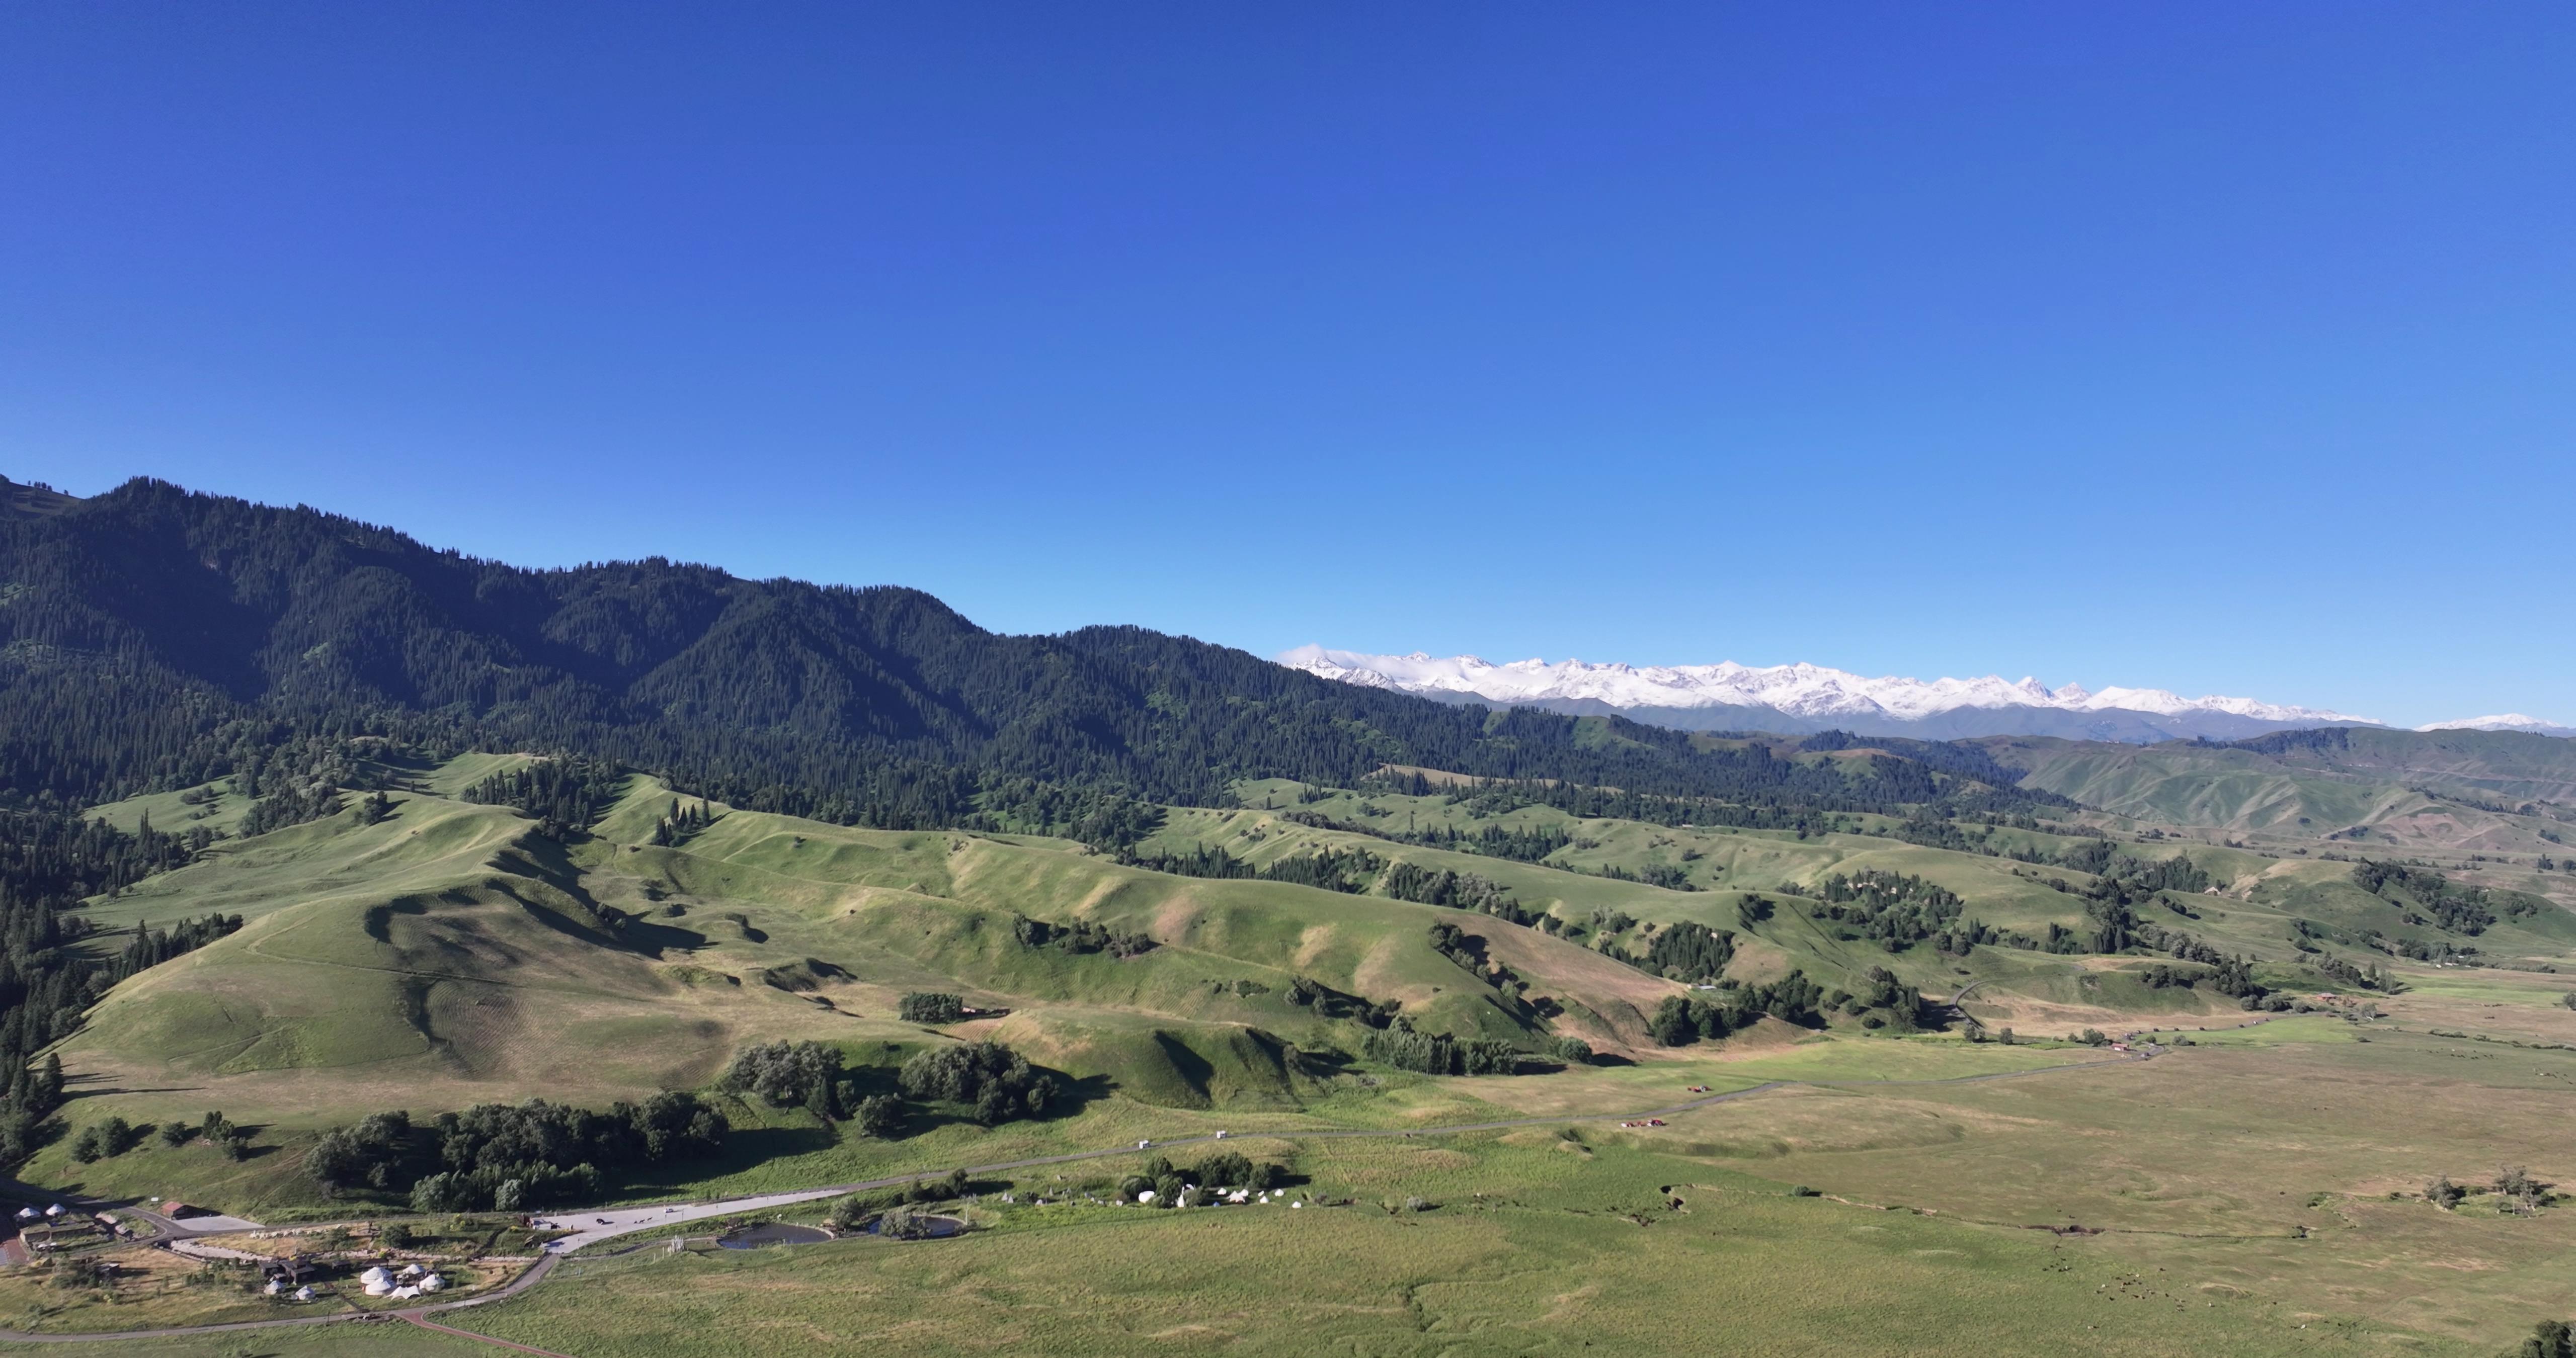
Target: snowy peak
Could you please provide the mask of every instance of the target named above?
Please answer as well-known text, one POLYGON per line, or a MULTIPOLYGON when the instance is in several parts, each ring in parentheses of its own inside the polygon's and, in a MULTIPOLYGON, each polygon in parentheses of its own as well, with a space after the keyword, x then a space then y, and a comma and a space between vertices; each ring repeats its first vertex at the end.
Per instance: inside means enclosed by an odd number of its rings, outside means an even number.
POLYGON ((2418 727, 2418 731, 2464 730, 2521 732, 2564 737, 2576 736, 2576 728, 2520 713, 2507 713, 2432 723, 2418 727))
POLYGON ((1754 668, 1732 662, 1692 666, 1641 666, 1533 659, 1497 665, 1474 656, 1376 655, 1306 645, 1277 656, 1278 662, 1328 679, 1461 701, 1475 700, 1576 711, 1621 710, 1660 724, 1798 731, 1839 727, 1867 734, 2082 734, 2111 739, 2163 739, 2201 735, 2230 738, 2294 726, 2379 723, 2350 714, 2221 695, 2188 699, 2164 689, 2111 687, 2095 692, 2073 683, 2053 690, 2029 676, 2015 684, 1997 676, 1926 681, 1898 676, 1869 678, 1808 663, 1754 668))

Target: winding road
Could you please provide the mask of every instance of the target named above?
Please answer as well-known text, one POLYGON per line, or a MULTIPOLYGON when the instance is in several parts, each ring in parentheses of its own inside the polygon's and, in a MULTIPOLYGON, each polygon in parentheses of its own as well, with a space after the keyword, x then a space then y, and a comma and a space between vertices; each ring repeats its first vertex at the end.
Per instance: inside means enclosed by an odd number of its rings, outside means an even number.
MULTIPOLYGON (((280 1327, 402 1320, 444 1333, 552 1358, 567 1357, 433 1322, 427 1317, 508 1300, 541 1283, 570 1253, 613 1239, 674 1224, 759 1211, 862 1191, 900 1186, 954 1172, 924 1169, 896 1176, 795 1191, 700 1202, 570 1212, 538 1217, 538 1224, 574 1233, 548 1244, 542 1257, 507 1285, 474 1297, 393 1312, 356 1312, 204 1325, 92 1333, 37 1333, 0 1330, 0 1342, 81 1343, 205 1335, 280 1327)), ((1961 1076, 1887 1080, 1774 1080, 1641 1111, 1524 1117, 1411 1129, 1352 1128, 1245 1132, 1240 1139, 1309 1141, 1372 1138, 1423 1138, 1547 1126, 1633 1121, 1678 1114, 1790 1087, 1851 1088, 1968 1084, 2100 1068, 2149 1059, 2161 1053, 2153 1050, 2054 1065, 1961 1076)), ((962 1167, 969 1176, 1035 1168, 1213 1143, 1220 1135, 1204 1134, 1112 1148, 962 1167)), ((206 1234, 179 1226, 175 1235, 206 1234)))

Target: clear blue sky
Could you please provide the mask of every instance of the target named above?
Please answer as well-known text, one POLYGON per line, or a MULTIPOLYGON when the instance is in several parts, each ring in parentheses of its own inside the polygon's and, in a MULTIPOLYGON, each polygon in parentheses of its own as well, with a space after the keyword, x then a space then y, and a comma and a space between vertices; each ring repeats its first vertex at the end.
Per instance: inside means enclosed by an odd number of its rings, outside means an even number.
POLYGON ((661 553, 761 575, 919 585, 1001 630, 1131 621, 1269 652, 1294 644, 1645 662, 1810 661, 1873 673, 1982 674, 2248 694, 2412 722, 2516 709, 2576 722, 2576 6, 2547 3, 873 5, 25 3, 0 9, 0 473, 94 493, 134 474, 389 522, 434 543, 535 565, 661 553))

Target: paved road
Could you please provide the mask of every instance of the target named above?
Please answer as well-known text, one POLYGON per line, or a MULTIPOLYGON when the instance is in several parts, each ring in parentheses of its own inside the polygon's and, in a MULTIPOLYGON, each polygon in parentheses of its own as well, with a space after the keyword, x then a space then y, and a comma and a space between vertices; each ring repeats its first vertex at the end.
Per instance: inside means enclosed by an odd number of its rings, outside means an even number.
MULTIPOLYGON (((550 1253, 570 1253, 599 1242, 638 1231, 736 1213, 755 1212, 853 1191, 855 1186, 839 1186, 723 1200, 682 1204, 660 1204, 639 1208, 578 1211, 535 1218, 540 1227, 575 1232, 546 1246, 550 1253)), ((915 1176, 865 1185, 871 1187, 910 1182, 915 1176)))
MULTIPOLYGON (((391 1313, 347 1313, 220 1324, 99 1333, 51 1334, 0 1330, 0 1342, 79 1343, 212 1334, 286 1326, 360 1322, 371 1316, 391 1315, 432 1329, 528 1352, 546 1353, 429 1322, 425 1317, 508 1300, 541 1283, 574 1249, 674 1223, 744 1213, 942 1176, 952 1171, 941 1170, 772 1194, 712 1201, 556 1214, 538 1220, 576 1231, 576 1235, 549 1244, 547 1253, 508 1285, 479 1296, 391 1313)), ((1433 1137, 1531 1127, 1626 1121, 1672 1115, 1790 1087, 1855 1088, 1976 1083, 2103 1067, 2148 1059, 2156 1053, 2138 1052, 2116 1057, 1965 1076, 1894 1080, 1776 1080, 1646 1110, 1592 1115, 1526 1117, 1413 1129, 1329 1129, 1247 1132, 1243 1139, 1302 1140, 1433 1137)), ((969 1176, 1139 1154, 1136 1145, 964 1167, 969 1176)), ((1211 1134, 1149 1142, 1149 1151, 1210 1143, 1221 1139, 1211 1134)))

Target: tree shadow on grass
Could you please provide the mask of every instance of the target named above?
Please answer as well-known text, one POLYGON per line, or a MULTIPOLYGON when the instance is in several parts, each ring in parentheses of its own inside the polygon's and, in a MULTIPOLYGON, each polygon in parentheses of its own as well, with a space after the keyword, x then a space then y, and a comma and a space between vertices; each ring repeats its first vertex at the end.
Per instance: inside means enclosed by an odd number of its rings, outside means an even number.
POLYGON ((715 1157, 677 1162, 662 1168, 666 1171, 638 1181, 630 1187, 646 1190, 681 1187, 706 1179, 723 1177, 754 1169, 769 1161, 829 1151, 840 1142, 835 1128, 809 1123, 805 1125, 736 1128, 726 1136, 722 1152, 715 1157))

